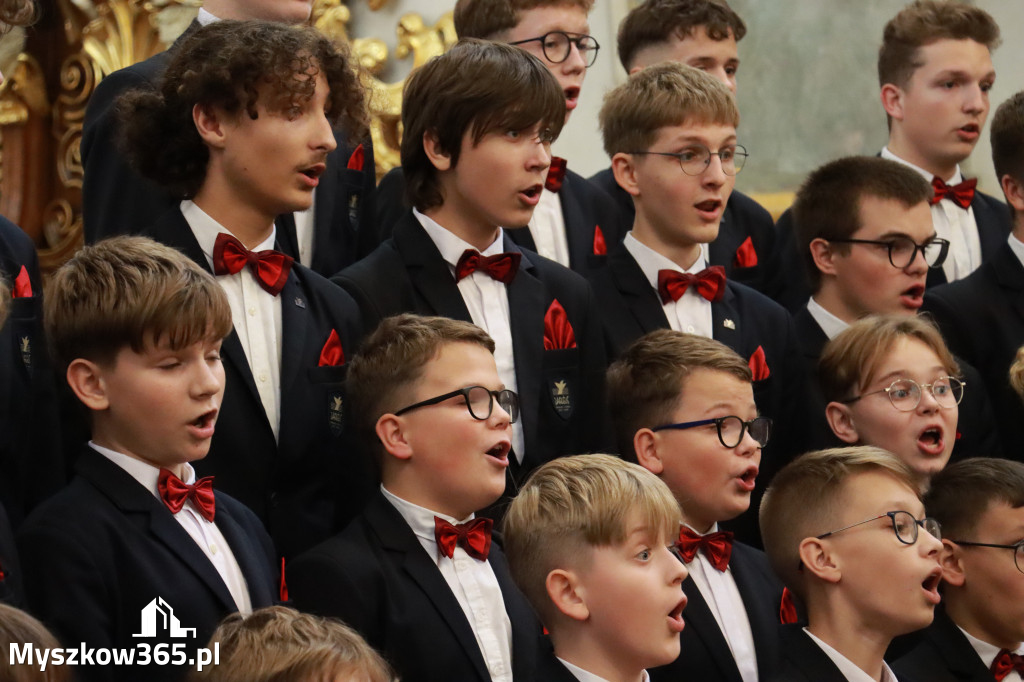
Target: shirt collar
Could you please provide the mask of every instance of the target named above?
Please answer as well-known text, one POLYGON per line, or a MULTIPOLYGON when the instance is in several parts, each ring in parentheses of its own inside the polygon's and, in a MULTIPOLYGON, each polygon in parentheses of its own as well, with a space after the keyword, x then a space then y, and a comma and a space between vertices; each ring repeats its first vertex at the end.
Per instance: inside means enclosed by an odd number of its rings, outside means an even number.
POLYGON ((808 311, 821 328, 826 335, 828 339, 832 339, 847 328, 849 324, 833 314, 820 305, 812 296, 809 300, 807 305, 808 311))
POLYGON ((380 490, 387 500, 393 505, 413 531, 417 537, 430 542, 436 544, 434 516, 438 517, 454 525, 466 522, 476 517, 472 514, 466 518, 461 520, 442 513, 432 511, 403 499, 388 491, 382 483, 380 490))
MULTIPOLYGON (((811 633, 805 626, 803 630, 831 660, 849 682, 874 682, 873 678, 838 651, 811 633)), ((887 664, 883 660, 881 682, 899 682, 887 664)))
MULTIPOLYGON (((888 147, 883 147, 881 153, 881 157, 886 159, 895 161, 904 165, 916 171, 930 184, 935 175, 897 156, 888 149, 888 147)), ((952 185, 958 184, 964 180, 959 165, 957 165, 954 173, 949 179, 943 179, 947 184, 952 185)))
MULTIPOLYGON (((467 249, 477 251, 475 247, 448 230, 432 219, 414 208, 413 213, 440 252, 442 257, 453 269, 463 254, 467 249)), ((503 252, 503 229, 499 227, 497 237, 481 254, 485 256, 497 255, 503 252)))
MULTIPOLYGON (((180 205, 181 212, 191 229, 212 270, 213 267, 213 254, 215 242, 218 235, 222 233, 232 234, 193 202, 189 200, 183 200, 180 205)), ((274 248, 276 237, 276 226, 272 225, 269 237, 251 250, 255 252, 274 248)))
MULTIPOLYGON (((160 495, 158 488, 158 482, 161 469, 138 459, 111 449, 101 446, 90 440, 89 446, 124 470, 130 475, 141 485, 159 499, 160 495)), ((184 463, 184 475, 181 480, 189 486, 195 482, 195 472, 189 463, 184 463)))
MULTIPOLYGON (((987 668, 990 668, 998 655, 1002 650, 1001 648, 979 639, 969 633, 958 625, 958 627, 987 668)), ((1024 653, 1024 644, 1020 644, 1013 652, 1019 655, 1024 653)))
POLYGON ((670 270, 683 273, 695 274, 706 268, 703 250, 691 267, 685 270, 663 255, 636 239, 630 230, 624 238, 624 246, 634 258, 652 287, 658 290, 658 274, 660 270, 670 270))
POLYGON ((200 25, 205 26, 219 21, 220 19, 208 11, 204 8, 201 7, 196 18, 200 25))
POLYGON ((1011 249, 1023 266, 1024 264, 1024 244, 1011 233, 1008 238, 1008 243, 1011 249))
MULTIPOLYGON (((608 682, 605 679, 587 671, 561 658, 557 658, 559 662, 570 671, 579 682, 608 682)), ((646 670, 643 670, 640 682, 649 682, 650 678, 646 670)))

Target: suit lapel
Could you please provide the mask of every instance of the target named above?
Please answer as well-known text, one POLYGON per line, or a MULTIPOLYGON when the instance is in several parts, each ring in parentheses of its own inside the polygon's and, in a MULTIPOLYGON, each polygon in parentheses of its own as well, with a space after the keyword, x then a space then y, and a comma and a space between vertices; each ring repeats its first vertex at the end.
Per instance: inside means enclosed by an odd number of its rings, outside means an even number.
MULTIPOLYGON (((512 341, 518 393, 521 401, 523 415, 539 415, 540 383, 542 374, 539 370, 543 365, 544 316, 550 303, 547 288, 536 276, 534 267, 527 254, 522 252, 520 268, 515 278, 507 287, 512 341)), ((528 456, 536 451, 536 419, 524 420, 524 436, 528 456)), ((505 250, 521 252, 506 236, 504 246, 505 250)), ((523 461, 523 469, 530 470, 529 459, 523 461)))
POLYGON ((946 668, 966 682, 991 682, 992 675, 967 639, 942 608, 936 610, 933 625, 925 631, 925 636, 932 641, 935 648, 939 653, 946 668))
POLYGON ((708 650, 714 662, 720 666, 720 674, 725 675, 721 679, 731 682, 741 682, 741 677, 728 644, 715 618, 697 585, 692 577, 687 577, 683 584, 683 590, 688 599, 684 614, 687 625, 704 644, 708 650))
POLYGON ((393 234, 394 243, 404 263, 414 289, 423 298, 432 314, 472 322, 471 317, 448 265, 444 260, 436 246, 410 210, 396 225, 393 234))
POLYGON ((1000 286, 1013 293, 1009 298, 1017 315, 1024 320, 1024 296, 1020 295, 1024 288, 1024 268, 1014 252, 1009 245, 1004 243, 1003 248, 996 252, 992 259, 997 281, 1000 286))
POLYGON ((608 268, 617 288, 624 298, 627 307, 641 328, 641 335, 660 329, 669 329, 670 325, 657 294, 644 275, 642 270, 625 247, 620 245, 609 255, 608 268))
POLYGON ((217 495, 216 525, 224 536, 245 578, 252 608, 256 609, 272 605, 276 600, 271 590, 270 577, 265 561, 255 552, 258 548, 232 515, 227 506, 221 503, 223 496, 217 495))
MULTIPOLYGON (((778 637, 779 615, 770 605, 775 601, 769 598, 774 587, 760 575, 754 563, 751 549, 739 543, 735 543, 730 564, 730 569, 746 611, 754 642, 759 672, 764 675, 774 668, 769 664, 777 659, 778 653, 776 644, 778 637)), ((781 598, 781 588, 778 594, 781 598)))
MULTIPOLYGON (((311 317, 307 306, 311 304, 306 299, 304 290, 299 281, 299 276, 294 267, 284 287, 279 295, 282 315, 280 396, 289 396, 292 387, 303 369, 302 352, 307 345, 307 338, 311 332, 311 317)), ((323 342, 328 341, 325 336, 323 342)))
POLYGON ((570 264, 573 270, 579 271, 586 266, 588 257, 592 253, 593 247, 592 239, 587 243, 586 235, 591 228, 584 224, 584 212, 574 187, 577 181, 586 182, 582 177, 573 178, 573 172, 567 171, 564 177, 562 187, 558 193, 566 235, 570 264))
POLYGON ((746 350, 742 346, 743 332, 739 312, 736 307, 736 297, 731 285, 727 281, 725 293, 720 301, 711 303, 712 311, 712 338, 730 347, 746 359, 746 350))
POLYGON ((786 626, 783 638, 783 648, 787 661, 794 667, 803 673, 806 680, 816 682, 846 682, 846 678, 823 650, 797 625, 786 626))
POLYGON ((1010 228, 1010 219, 1007 207, 993 200, 989 201, 983 193, 977 192, 972 200, 971 207, 973 211, 978 232, 982 255, 982 262, 990 259, 1005 245, 1009 229, 1001 229, 1004 225, 1010 228), (995 211, 1002 211, 1005 217, 1000 217, 995 211))
POLYGON ((534 666, 539 628, 535 627, 536 617, 520 593, 511 576, 506 560, 500 550, 492 544, 490 563, 502 592, 505 608, 512 626, 512 659, 514 679, 527 679, 534 666))

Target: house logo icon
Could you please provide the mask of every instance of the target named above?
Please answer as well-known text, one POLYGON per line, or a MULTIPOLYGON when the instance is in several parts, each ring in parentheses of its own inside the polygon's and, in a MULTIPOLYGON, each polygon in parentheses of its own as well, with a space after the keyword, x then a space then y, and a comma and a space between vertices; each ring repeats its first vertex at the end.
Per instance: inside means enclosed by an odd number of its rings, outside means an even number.
POLYGON ((165 633, 173 638, 196 637, 196 628, 182 628, 178 619, 174 615, 173 608, 161 597, 156 597, 141 610, 141 632, 132 636, 136 638, 154 638, 160 633, 165 633))

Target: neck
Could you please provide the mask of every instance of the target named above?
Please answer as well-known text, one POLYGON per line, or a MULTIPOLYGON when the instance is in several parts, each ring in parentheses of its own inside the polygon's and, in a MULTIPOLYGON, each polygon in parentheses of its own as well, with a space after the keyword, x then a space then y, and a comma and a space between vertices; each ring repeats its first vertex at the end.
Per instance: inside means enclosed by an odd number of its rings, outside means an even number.
POLYGON ((814 608, 814 599, 807 605, 808 619, 808 631, 826 643, 845 657, 874 680, 881 680, 884 655, 891 641, 891 636, 867 625, 856 618, 845 618, 843 614, 851 615, 848 609, 834 609, 835 603, 818 604, 818 608, 814 608))
POLYGON ((813 300, 828 312, 849 324, 857 321, 860 316, 845 303, 838 287, 833 285, 834 283, 826 279, 824 279, 818 293, 813 294, 813 300))
POLYGON ((478 509, 465 509, 454 503, 449 496, 442 496, 434 495, 423 489, 422 475, 418 474, 414 476, 402 474, 382 479, 382 485, 388 492, 405 501, 428 510, 436 514, 450 517, 460 521, 474 514, 478 509))
POLYGON ((972 636, 993 646, 1015 652, 1021 645, 1020 641, 1013 641, 1002 633, 992 631, 986 626, 986 622, 991 622, 991 618, 985 613, 976 613, 971 604, 968 595, 961 593, 964 588, 960 587, 952 588, 947 584, 943 597, 943 602, 946 613, 953 622, 972 636))
POLYGON ((220 183, 211 178, 202 187, 193 199, 195 204, 240 241, 248 249, 252 249, 270 237, 274 227, 275 213, 249 202, 240 201, 220 183))
POLYGON ((683 513, 683 523, 691 528, 701 535, 705 535, 711 532, 716 522, 717 521, 704 519, 687 512, 684 508, 683 513))
POLYGON ((481 252, 491 245, 497 239, 499 232, 499 226, 492 225, 482 221, 477 221, 461 213, 448 202, 440 206, 423 211, 424 215, 430 218, 449 231, 481 252))
POLYGON ((913 164, 938 177, 944 181, 952 177, 956 171, 959 160, 932 158, 922 153, 907 140, 895 123, 887 145, 890 152, 902 159, 913 164))
POLYGON ((159 469, 167 469, 180 479, 184 480, 184 463, 169 464, 163 464, 149 460, 144 455, 134 452, 124 444, 122 440, 102 425, 99 420, 94 418, 91 441, 97 445, 119 453, 159 469))
POLYGON ((576 633, 563 633, 563 628, 550 632, 556 656, 609 682, 641 682, 644 669, 625 661, 616 660, 614 647, 609 647, 586 636, 580 629, 588 626, 585 622, 572 621, 571 623, 563 623, 563 626, 578 629, 576 633), (565 634, 565 637, 558 637, 558 632, 565 634))
POLYGON ((1020 211, 1015 210, 1013 217, 1013 224, 1012 233, 1015 238, 1023 243, 1024 243, 1024 214, 1020 211))
POLYGON ((667 258, 683 270, 687 270, 695 264, 702 254, 701 244, 687 241, 672 242, 659 238, 658 234, 643 220, 638 212, 632 231, 633 236, 641 243, 667 258))

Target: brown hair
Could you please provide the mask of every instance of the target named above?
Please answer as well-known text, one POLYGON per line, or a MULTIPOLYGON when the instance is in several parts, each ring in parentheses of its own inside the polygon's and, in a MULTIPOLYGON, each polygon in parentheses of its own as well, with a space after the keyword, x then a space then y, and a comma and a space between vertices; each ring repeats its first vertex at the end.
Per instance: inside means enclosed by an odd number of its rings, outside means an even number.
POLYGON ((991 123, 990 136, 994 168, 997 176, 1000 180, 1005 175, 1009 175, 1019 182, 1024 182, 1024 90, 1015 94, 998 106, 991 123))
POLYGON ((406 201, 421 211, 442 205, 444 201, 436 169, 424 150, 424 135, 436 135, 440 148, 450 156, 452 169, 457 164, 465 134, 471 133, 474 146, 488 133, 509 130, 526 131, 540 123, 542 138, 553 141, 561 131, 565 116, 565 98, 557 80, 535 56, 513 46, 473 39, 464 39, 443 55, 433 58, 410 76, 405 86, 402 111, 403 137, 401 145, 401 162, 406 182, 406 201))
POLYGON ((752 383, 752 374, 747 362, 731 349, 718 341, 695 335, 668 330, 657 330, 642 337, 631 345, 607 370, 608 406, 620 455, 628 461, 637 462, 632 440, 637 431, 669 422, 685 391, 684 380, 695 371, 701 369, 723 372, 747 383, 752 383))
POLYGON ((804 574, 800 569, 799 545, 804 539, 828 532, 838 521, 843 504, 842 493, 845 484, 851 476, 870 471, 887 473, 918 495, 920 490, 912 471, 893 454, 874 446, 857 446, 814 451, 801 455, 781 469, 773 478, 761 502, 759 520, 765 551, 774 569, 785 585, 801 599, 805 599, 804 574))
POLYGON ((370 682, 393 682, 397 679, 385 661, 357 632, 338 621, 299 612, 283 606, 272 606, 257 610, 247 617, 236 612, 224 619, 214 633, 208 647, 218 644, 223 658, 219 664, 191 674, 189 678, 192 682, 313 682, 338 679, 341 675, 370 682))
POLYGON ((53 649, 61 647, 57 640, 42 623, 27 613, 11 606, 0 603, 0 679, 4 682, 64 682, 71 679, 70 668, 65 665, 47 665, 45 671, 40 671, 34 662, 28 664, 18 665, 10 659, 11 649, 17 644, 22 650, 27 646, 33 646, 37 649, 53 649))
POLYGON ((44 302, 46 329, 58 366, 65 369, 72 360, 83 358, 100 363, 112 363, 121 349, 128 347, 139 353, 149 343, 166 343, 173 349, 180 349, 204 339, 221 339, 230 333, 233 324, 226 294, 212 276, 189 258, 174 249, 144 237, 118 236, 84 247, 54 273, 44 302))
POLYGON ((891 83, 903 89, 907 86, 914 72, 922 65, 919 54, 920 48, 943 39, 961 40, 968 39, 984 45, 991 51, 1000 44, 1000 30, 994 19, 984 10, 964 3, 944 0, 919 0, 907 6, 888 22, 885 26, 877 64, 880 87, 891 83))
POLYGON ((931 486, 924 498, 927 513, 939 521, 946 537, 971 540, 981 516, 994 504, 1004 503, 1013 508, 1024 507, 1024 463, 991 457, 976 457, 952 463, 931 477, 931 486))
POLYGON ((589 13, 595 0, 457 0, 454 10, 454 25, 457 35, 461 38, 473 38, 489 40, 502 40, 506 33, 518 25, 523 12, 540 7, 578 7, 589 13))
POLYGON ((313 97, 318 74, 324 76, 330 91, 326 104, 330 119, 353 139, 364 138, 368 126, 364 90, 345 46, 340 47, 311 27, 292 27, 280 23, 224 20, 197 29, 174 52, 158 90, 140 89, 127 92, 118 99, 117 108, 122 128, 122 145, 131 163, 143 174, 183 198, 193 197, 204 183, 210 154, 193 121, 194 105, 218 108, 233 116, 247 115, 255 121, 260 100, 267 112, 280 113, 313 97))
POLYGON ((6 33, 9 28, 16 26, 25 27, 34 23, 38 16, 38 9, 34 0, 0 0, 0 24, 5 25, 0 28, 0 34, 6 33))
MULTIPOLYGON (((793 223, 805 268, 814 293, 820 289, 822 277, 810 252, 810 243, 815 239, 835 240, 848 239, 861 227, 861 200, 866 197, 896 201, 908 208, 929 200, 932 195, 932 189, 927 181, 917 172, 905 165, 892 160, 876 157, 854 156, 832 161, 811 172, 797 193, 792 209, 793 223)), ((849 253, 850 244, 835 243, 831 248, 840 253, 849 253)))
POLYGON ((715 124, 739 126, 739 114, 734 98, 725 85, 703 71, 679 63, 668 62, 649 66, 629 77, 625 83, 616 87, 605 95, 599 118, 606 153, 611 157, 620 152, 645 151, 653 142, 659 130, 664 127, 685 124, 715 124))
POLYGON ((1024 345, 1017 350, 1014 360, 1009 369, 1009 382, 1011 386, 1021 399, 1024 399, 1024 345))
POLYGON ((585 567, 589 561, 591 548, 608 546, 623 542, 627 533, 627 517, 636 510, 649 532, 661 534, 667 544, 676 537, 681 521, 679 506, 666 484, 648 470, 610 455, 590 454, 558 458, 535 470, 510 505, 503 521, 504 547, 514 579, 545 623, 550 627, 554 610, 545 588, 548 573, 558 568, 585 567))
POLYGON ((683 40, 694 35, 697 29, 703 27, 712 40, 721 41, 731 36, 738 42, 746 35, 746 24, 724 0, 646 0, 630 10, 619 26, 617 40, 619 58, 627 73, 632 67, 636 54, 647 47, 668 43, 672 39, 683 40))
POLYGON ((870 315, 855 322, 828 342, 822 352, 818 367, 818 377, 825 402, 841 402, 860 392, 873 381, 875 373, 884 356, 889 353, 898 339, 908 337, 919 340, 932 350, 950 375, 959 376, 960 371, 956 361, 948 349, 939 331, 929 319, 916 316, 884 315, 870 315))

